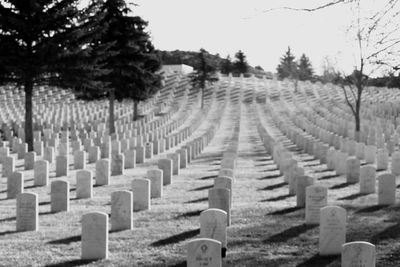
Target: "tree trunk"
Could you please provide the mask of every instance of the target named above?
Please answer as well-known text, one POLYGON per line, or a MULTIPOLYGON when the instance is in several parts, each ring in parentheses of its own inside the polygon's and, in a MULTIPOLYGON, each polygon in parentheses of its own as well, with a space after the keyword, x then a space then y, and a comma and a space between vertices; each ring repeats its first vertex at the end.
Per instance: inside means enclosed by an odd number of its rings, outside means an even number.
POLYGON ((204 86, 202 86, 201 89, 201 109, 205 108, 204 107, 204 86))
POLYGON ((355 135, 354 137, 356 142, 360 142, 361 136, 360 126, 361 122, 360 117, 360 113, 358 112, 356 112, 355 117, 355 135))
POLYGON ((137 100, 133 100, 133 121, 137 121, 139 118, 138 109, 139 101, 137 100))
POLYGON ((31 77, 27 77, 25 81, 24 87, 25 93, 25 142, 27 143, 28 147, 28 151, 32 151, 34 150, 33 143, 33 129, 32 108, 32 104, 33 84, 33 80, 31 77))
POLYGON ((110 90, 109 95, 109 135, 113 134, 115 133, 114 116, 114 106, 115 96, 115 92, 114 90, 110 90))

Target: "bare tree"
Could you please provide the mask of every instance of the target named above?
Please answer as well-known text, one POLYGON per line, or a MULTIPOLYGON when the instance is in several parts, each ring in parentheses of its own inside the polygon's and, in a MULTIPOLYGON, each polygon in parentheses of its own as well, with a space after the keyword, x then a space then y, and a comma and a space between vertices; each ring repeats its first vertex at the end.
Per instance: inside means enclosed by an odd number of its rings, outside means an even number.
POLYGON ((331 7, 335 5, 342 4, 347 4, 354 14, 352 22, 347 32, 352 38, 354 42, 355 60, 354 70, 352 74, 339 80, 339 83, 343 90, 346 102, 354 116, 355 122, 355 139, 359 142, 361 121, 360 117, 362 93, 368 84, 368 77, 377 73, 378 70, 396 71, 400 70, 400 0, 385 0, 381 1, 363 0, 332 0, 310 8, 283 7, 267 10, 263 12, 268 12, 280 9, 284 9, 297 11, 312 12, 331 7))

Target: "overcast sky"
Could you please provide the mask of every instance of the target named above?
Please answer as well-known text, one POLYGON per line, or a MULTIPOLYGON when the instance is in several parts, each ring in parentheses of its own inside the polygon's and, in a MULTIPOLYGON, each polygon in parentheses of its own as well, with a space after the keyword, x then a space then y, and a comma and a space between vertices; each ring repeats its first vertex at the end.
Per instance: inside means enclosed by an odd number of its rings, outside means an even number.
POLYGON ((149 22, 148 28, 156 48, 163 50, 187 50, 196 51, 203 47, 211 53, 219 53, 223 58, 229 54, 233 59, 235 53, 239 50, 243 51, 247 57, 249 63, 254 66, 260 65, 267 71, 275 72, 280 58, 286 50, 289 45, 297 59, 304 53, 309 57, 316 72, 320 73, 324 57, 329 56, 338 66, 343 71, 350 72, 355 64, 352 47, 354 43, 346 32, 351 19, 351 13, 348 6, 339 5, 314 12, 303 12, 286 10, 264 11, 275 7, 292 6, 311 7, 316 6, 322 2, 318 0, 289 1, 283 0, 249 0, 245 1, 219 0, 135 0, 139 7, 134 7, 134 14, 138 15, 149 22))

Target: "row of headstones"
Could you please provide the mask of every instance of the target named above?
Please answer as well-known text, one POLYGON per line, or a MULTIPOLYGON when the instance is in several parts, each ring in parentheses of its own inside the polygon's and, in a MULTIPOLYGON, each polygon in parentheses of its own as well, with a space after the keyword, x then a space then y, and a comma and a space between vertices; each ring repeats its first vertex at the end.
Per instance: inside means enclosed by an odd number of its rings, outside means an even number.
MULTIPOLYGON (((302 175, 297 177, 294 192, 296 195, 296 203, 297 207, 305 207, 305 224, 320 224, 319 245, 319 251, 320 255, 333 255, 342 254, 342 266, 352 266, 356 263, 366 266, 375 266, 375 246, 366 242, 357 242, 345 243, 346 223, 346 212, 343 208, 334 206, 327 206, 328 194, 328 189, 323 186, 314 185, 315 179, 311 177, 302 175)), ((258 125, 259 132, 262 133, 264 138, 268 136, 269 142, 273 142, 272 138, 261 125, 258 125)), ((382 175, 379 181, 387 182, 386 176, 391 174, 382 175)), ((391 180, 394 181, 395 177, 392 175, 391 180)), ((390 204, 388 203, 379 203, 382 204, 390 204)), ((395 186, 391 186, 393 187, 395 191, 395 186)))
MULTIPOLYGON (((184 146, 180 151, 184 153, 168 154, 166 159, 160 159, 158 162, 158 169, 152 169, 147 172, 147 179, 135 179, 132 184, 134 189, 133 194, 140 196, 144 199, 162 197, 163 193, 163 185, 167 185, 172 183, 172 176, 179 174, 179 169, 186 165, 186 162, 192 160, 197 157, 214 136, 217 125, 212 125, 207 132, 190 144, 184 146), (137 181, 141 183, 141 186, 134 185, 137 181)), ((92 212, 82 216, 82 248, 81 259, 99 259, 108 257, 108 218, 105 213, 97 212, 92 212)), ((131 202, 132 193, 128 191, 124 192, 114 192, 112 196, 112 203, 116 208, 111 210, 111 227, 116 230, 131 229, 132 227, 131 207, 129 206, 131 202)), ((227 213, 222 210, 210 209, 203 212, 201 216, 201 235, 214 235, 220 240, 226 240, 227 213)), ((142 206, 141 209, 150 209, 149 203, 147 206, 142 206)), ((214 199, 212 191, 209 199, 214 199)))
MULTIPOLYGON (((80 112, 76 119, 81 119, 79 118, 85 117, 85 114, 89 115, 93 115, 95 112, 94 113, 92 109, 91 112, 80 112)), ((83 107, 82 105, 79 107, 74 109, 83 109, 83 111, 87 109, 87 107, 92 106, 89 104, 90 105, 86 104, 83 107)), ((53 114, 53 115, 57 113, 58 113, 59 107, 56 107, 56 109, 46 113, 53 114)), ((72 107, 71 114, 75 106, 79 105, 78 104, 74 103, 72 107)), ((52 105, 48 106, 47 104, 48 109, 54 108, 55 105, 52 105)), ((54 121, 54 124, 62 120, 58 119, 54 121)), ((126 105, 125 109, 128 108, 132 109, 130 104, 129 107, 126 105)), ((104 110, 104 109, 100 107, 97 109, 105 111, 104 110)), ((40 107, 45 107, 42 105, 37 105, 40 107)), ((40 114, 42 115, 38 117, 40 117, 42 118, 44 114, 40 114)), ((20 109, 23 110, 23 108, 21 105, 20 109)), ((37 111, 36 114, 40 112, 40 110, 37 111)), ((171 91, 172 87, 168 89, 171 91)), ((97 120, 100 118, 94 118, 97 120)), ((97 106, 100 104, 96 103, 97 106)), ((64 91, 61 92, 64 93, 64 91)), ((62 111, 64 110, 63 108, 62 111)), ((50 90, 49 92, 51 92, 50 90)), ((53 95, 52 93, 51 95, 53 95)), ((17 95, 16 97, 18 97, 17 95)), ((8 102, 10 102, 9 100, 8 102)), ((8 117, 10 117, 9 115, 8 117)), ((168 77, 167 78, 168 80, 168 77)), ((71 95, 72 97, 72 94, 71 95)))
POLYGON ((231 115, 239 118, 234 127, 233 134, 229 142, 230 143, 227 149, 223 154, 221 162, 221 168, 217 176, 214 180, 214 187, 208 191, 208 197, 209 209, 201 213, 200 218, 200 237, 189 242, 187 246, 187 266, 221 266, 222 258, 226 256, 227 246, 227 226, 231 225, 232 194, 234 178, 234 172, 236 165, 240 127, 240 105, 237 109, 235 106, 235 114, 231 115), (207 241, 213 242, 206 244, 207 241))
MULTIPOLYGON (((392 174, 383 174, 376 178, 376 169, 374 166, 368 165, 360 167, 360 160, 354 157, 347 157, 347 153, 339 152, 335 153, 335 149, 331 147, 327 152, 327 168, 336 170, 337 174, 346 174, 346 183, 360 183, 360 193, 363 194, 376 193, 376 180, 378 180, 378 205, 390 205, 395 204, 396 182, 396 176, 398 172, 398 168, 397 165, 392 165, 392 174)), ((269 141, 264 143, 267 145, 268 150, 272 151, 273 158, 275 162, 284 176, 285 182, 289 182, 289 194, 296 194, 298 198, 302 199, 305 193, 304 190, 300 192, 296 192, 296 187, 307 185, 309 183, 313 183, 313 178, 304 175, 304 169, 297 166, 297 161, 292 158, 292 154, 285 149, 282 145, 273 143, 273 147, 269 147, 272 138, 265 130, 263 133, 262 139, 269 141)), ((311 151, 307 150, 306 153, 313 154, 312 148, 311 151)), ((382 163, 377 165, 382 167, 382 163)), ((378 163, 382 161, 378 159, 378 163)), ((386 162, 386 169, 387 167, 387 160, 386 162)))

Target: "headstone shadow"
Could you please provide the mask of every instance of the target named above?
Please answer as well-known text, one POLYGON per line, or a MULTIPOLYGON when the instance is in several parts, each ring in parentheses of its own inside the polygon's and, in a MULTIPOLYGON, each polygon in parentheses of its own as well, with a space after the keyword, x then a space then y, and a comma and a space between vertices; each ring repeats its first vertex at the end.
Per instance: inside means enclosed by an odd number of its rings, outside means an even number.
POLYGON ((209 176, 205 176, 197 179, 201 180, 205 180, 215 178, 218 176, 216 175, 211 175, 209 176))
POLYGON ((305 232, 312 229, 317 227, 317 225, 309 225, 302 223, 304 224, 297 225, 289 228, 279 233, 273 235, 262 242, 267 243, 275 243, 284 242, 292 238, 296 237, 305 232))
POLYGON ((62 244, 64 245, 69 244, 74 242, 78 242, 81 241, 81 235, 74 235, 76 236, 72 236, 60 239, 49 241, 48 244, 58 244, 56 245, 62 244))
POLYGON ((283 187, 289 184, 286 182, 282 182, 280 183, 271 185, 263 188, 257 189, 259 191, 268 191, 283 187))
POLYGON ((10 234, 17 233, 17 231, 15 230, 9 230, 1 232, 0 231, 0 236, 4 236, 10 234))
POLYGON ((355 211, 355 213, 365 213, 378 211, 387 207, 389 207, 389 205, 374 205, 372 206, 371 206, 363 208, 360 209, 355 211))
POLYGON ((340 257, 339 255, 327 256, 322 256, 318 254, 316 254, 312 256, 312 257, 297 265, 295 266, 300 267, 323 267, 328 266, 335 261, 337 261, 341 258, 340 257))
POLYGON ((340 200, 352 200, 356 199, 360 197, 370 195, 367 193, 357 193, 347 196, 339 198, 337 199, 340 200))
POLYGON ((203 210, 194 210, 196 211, 191 211, 183 213, 184 214, 179 214, 179 215, 174 218, 177 219, 189 217, 199 216, 200 214, 203 210))
POLYGON ((212 188, 214 185, 208 185, 204 186, 196 188, 189 190, 190 191, 200 191, 212 188))
POLYGON ((58 263, 50 264, 44 266, 47 267, 67 267, 80 266, 87 265, 94 262, 98 261, 99 260, 91 259, 74 259, 76 260, 71 260, 58 263))
POLYGON ((203 198, 192 200, 185 202, 185 204, 197 203, 207 201, 208 199, 208 197, 203 197, 203 198))
POLYGON ((326 175, 319 178, 317 179, 320 180, 326 180, 334 178, 341 176, 337 174, 329 174, 331 175, 326 175))
POLYGON ((283 176, 280 174, 274 174, 273 175, 269 175, 262 177, 256 179, 261 180, 273 179, 283 176))
POLYGON ((341 189, 347 187, 351 185, 353 185, 356 183, 352 183, 347 182, 339 184, 338 184, 331 187, 329 189, 333 190, 336 189, 341 189))
POLYGON ((298 207, 294 206, 296 207, 290 207, 278 210, 268 213, 268 215, 282 215, 296 211, 303 209, 302 207, 298 207))
POLYGON ((294 194, 287 194, 283 195, 267 199, 259 201, 262 202, 273 202, 283 200, 288 198, 294 196, 294 194))
POLYGON ((195 229, 193 230, 185 231, 185 232, 178 234, 172 236, 164 239, 162 239, 152 243, 151 246, 156 247, 164 246, 166 245, 178 243, 187 239, 192 238, 200 234, 200 229, 195 229))

